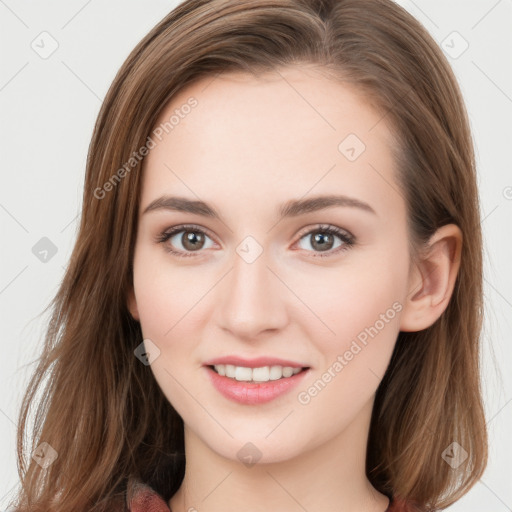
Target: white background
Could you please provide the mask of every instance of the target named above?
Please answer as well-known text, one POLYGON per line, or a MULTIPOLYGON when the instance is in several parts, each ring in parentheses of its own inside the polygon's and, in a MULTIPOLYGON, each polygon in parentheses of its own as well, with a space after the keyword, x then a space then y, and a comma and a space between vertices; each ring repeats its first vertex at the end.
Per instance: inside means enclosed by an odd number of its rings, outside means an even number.
MULTIPOLYGON (((162 18, 177 5, 177 1, 67 0, 34 1, 0 0, 0 43, 2 62, 0 69, 1 151, 0 222, 1 227, 0 308, 4 329, 1 340, 0 379, 0 509, 4 508, 17 483, 15 452, 15 426, 22 395, 40 348, 48 316, 41 314, 57 290, 74 242, 81 203, 86 154, 94 123, 102 100, 118 69, 136 43, 162 18), (33 254, 32 247, 43 237, 49 237, 58 252, 44 264, 33 254), (56 51, 45 60, 30 46, 40 44, 41 37, 46 37, 45 49, 50 47, 52 37, 58 44, 56 51), (39 36, 44 30, 52 36, 39 36)), ((512 249, 510 224, 512 220, 512 176, 510 160, 512 105, 512 0, 400 0, 401 4, 422 23, 445 50, 459 80, 469 111, 477 153, 483 229, 485 240, 485 282, 486 318, 483 338, 486 410, 490 435, 490 461, 486 473, 467 495, 448 510, 455 512, 503 512, 512 510, 512 438, 512 376, 509 370, 512 359, 511 329, 512 307, 512 249), (453 59, 464 47, 464 40, 470 45, 465 52, 453 59)))

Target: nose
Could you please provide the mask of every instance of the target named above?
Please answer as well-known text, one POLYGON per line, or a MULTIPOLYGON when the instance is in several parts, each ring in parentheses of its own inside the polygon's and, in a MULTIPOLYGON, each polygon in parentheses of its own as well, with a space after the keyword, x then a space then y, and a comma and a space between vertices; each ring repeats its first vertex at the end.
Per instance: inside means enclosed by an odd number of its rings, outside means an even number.
POLYGON ((286 302, 290 294, 285 285, 277 276, 275 270, 268 267, 272 265, 265 251, 253 262, 247 261, 237 253, 234 255, 232 268, 217 291, 217 316, 221 328, 239 339, 251 340, 256 338, 266 331, 277 331, 284 328, 288 321, 286 302))

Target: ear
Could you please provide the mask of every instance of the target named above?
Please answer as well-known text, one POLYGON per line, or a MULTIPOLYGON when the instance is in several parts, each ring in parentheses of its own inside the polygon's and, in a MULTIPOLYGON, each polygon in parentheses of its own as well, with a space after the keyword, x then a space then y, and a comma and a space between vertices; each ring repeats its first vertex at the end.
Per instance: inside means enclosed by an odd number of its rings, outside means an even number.
POLYGON ((409 287, 401 317, 400 330, 407 332, 414 332, 422 330, 432 325, 441 315, 447 307, 451 297, 460 265, 460 261, 463 237, 460 228, 454 224, 450 224, 440 227, 429 240, 427 246, 419 257, 419 261, 415 262, 409 277, 409 287))
POLYGON ((132 316, 136 321, 140 321, 140 319, 134 289, 133 285, 131 285, 127 296, 127 306, 129 311, 132 316))

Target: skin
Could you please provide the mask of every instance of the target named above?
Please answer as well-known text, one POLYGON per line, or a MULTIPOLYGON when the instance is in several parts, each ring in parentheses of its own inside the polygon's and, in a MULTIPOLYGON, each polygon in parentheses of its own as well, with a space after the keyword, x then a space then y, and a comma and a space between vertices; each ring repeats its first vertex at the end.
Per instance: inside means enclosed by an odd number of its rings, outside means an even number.
POLYGON ((270 508, 285 511, 353 511, 384 512, 389 499, 372 487, 365 473, 366 443, 375 393, 390 360, 399 331, 417 331, 430 326, 448 305, 459 264, 462 235, 455 225, 444 226, 433 236, 421 261, 413 265, 409 252, 406 207, 396 180, 392 148, 395 140, 385 118, 350 87, 312 67, 289 68, 257 78, 237 72, 203 79, 180 92, 163 111, 160 120, 166 120, 193 95, 199 103, 145 157, 134 265, 133 291, 127 299, 131 314, 140 322, 144 337, 158 346, 160 353, 150 367, 161 389, 184 420, 187 465, 183 484, 168 504, 174 512, 184 512, 193 507, 201 512, 266 511, 270 508), (290 359, 312 367, 300 387, 262 405, 242 405, 226 399, 211 385, 203 365, 208 359, 231 354, 249 358, 264 355, 290 359), (299 402, 298 393, 306 390, 326 372, 365 328, 372 326, 396 303, 400 309, 346 365, 307 405, 299 402), (371 205, 375 213, 348 206, 336 206, 280 220, 278 208, 289 200, 342 193, 371 205), (165 194, 205 201, 219 212, 221 220, 192 213, 158 209, 143 213, 150 203, 165 194), (335 251, 345 243, 335 235, 325 253, 313 241, 319 224, 336 226, 355 236, 355 244, 340 252, 335 251), (163 232, 186 222, 206 231, 206 237, 194 246, 184 245, 183 231, 164 243, 155 240, 163 232), (367 147, 355 161, 349 161, 337 147, 349 133, 356 134, 367 147), (247 236, 252 236, 264 252, 250 264, 235 251, 247 236), (236 454, 249 441, 262 453, 258 463, 247 468, 236 454), (167 251, 166 247, 193 255, 180 258, 167 251))

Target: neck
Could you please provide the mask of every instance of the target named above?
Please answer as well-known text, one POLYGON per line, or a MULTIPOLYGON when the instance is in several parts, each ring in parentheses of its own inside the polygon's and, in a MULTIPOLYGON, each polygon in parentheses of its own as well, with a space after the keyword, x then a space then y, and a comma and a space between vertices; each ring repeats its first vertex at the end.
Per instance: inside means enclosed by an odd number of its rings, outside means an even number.
POLYGON ((370 401, 351 424, 346 427, 338 436, 312 449, 303 451, 290 459, 271 463, 258 463, 249 467, 239 461, 226 458, 213 451, 185 426, 186 469, 182 485, 169 502, 172 512, 185 512, 197 510, 203 512, 237 512, 244 509, 253 512, 266 512, 270 508, 286 512, 305 510, 309 512, 341 511, 346 512, 384 512, 388 506, 389 498, 375 490, 367 478, 365 470, 366 446, 373 402, 370 401))

